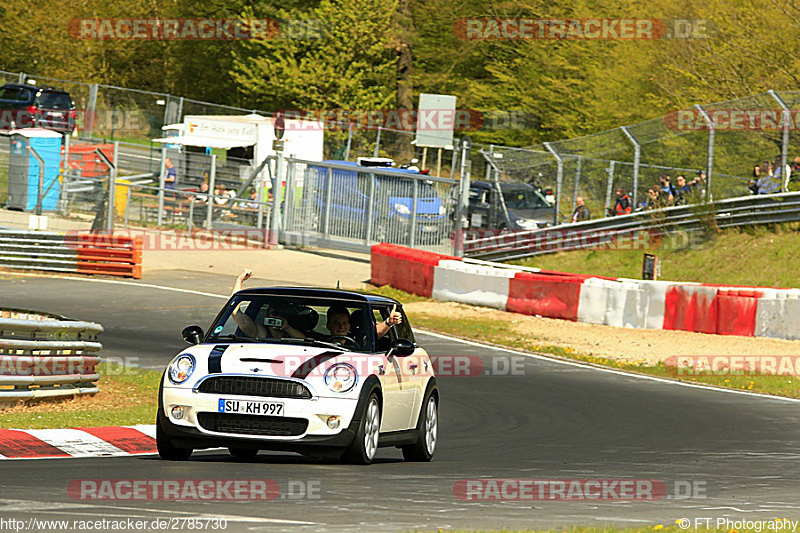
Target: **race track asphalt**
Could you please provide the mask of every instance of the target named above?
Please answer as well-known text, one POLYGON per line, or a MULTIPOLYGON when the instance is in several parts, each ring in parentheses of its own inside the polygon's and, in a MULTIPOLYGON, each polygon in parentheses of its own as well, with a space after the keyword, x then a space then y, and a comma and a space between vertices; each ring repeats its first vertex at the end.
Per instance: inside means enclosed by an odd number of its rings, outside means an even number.
MULTIPOLYGON (((537 358, 523 358, 520 374, 441 377, 440 442, 435 459, 429 464, 404 463, 397 449, 381 449, 375 465, 361 467, 313 462, 294 455, 262 453, 252 462, 235 461, 224 451, 197 452, 188 463, 169 463, 152 456, 0 462, 0 518, 88 520, 137 518, 226 517, 229 531, 384 531, 495 528, 564 527, 574 525, 642 526, 673 523, 678 518, 800 519, 800 403, 678 385, 537 358), (282 497, 271 502, 209 502, 75 501, 68 497, 67 484, 75 479, 268 479, 277 481, 285 496, 290 487, 318 486, 318 499, 282 497), (541 479, 651 479, 664 481, 670 494, 675 482, 694 484, 701 490, 689 498, 667 497, 657 501, 461 501, 454 496, 453 487, 459 480, 485 478, 541 479)), ((116 357, 137 357, 144 366, 161 367, 181 348, 180 329, 191 322, 206 326, 219 309, 223 299, 147 286, 159 284, 225 295, 232 280, 224 276, 156 273, 143 282, 122 284, 63 279, 5 276, 0 281, 0 306, 45 310, 104 324, 104 354, 116 357)), ((432 355, 478 355, 490 369, 493 362, 520 356, 504 351, 421 333, 418 339, 432 355)))

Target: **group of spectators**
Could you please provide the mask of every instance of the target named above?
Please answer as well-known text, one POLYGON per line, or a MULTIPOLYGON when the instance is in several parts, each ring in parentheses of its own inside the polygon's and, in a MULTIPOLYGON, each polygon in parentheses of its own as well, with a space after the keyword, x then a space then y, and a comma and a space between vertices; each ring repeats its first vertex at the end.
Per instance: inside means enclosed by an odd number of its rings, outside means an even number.
POLYGON ((701 170, 689 181, 684 174, 677 174, 674 185, 670 175, 664 174, 659 177, 659 184, 650 187, 646 193, 648 198, 635 206, 626 191, 622 187, 616 189, 616 201, 614 207, 608 210, 608 216, 618 216, 632 213, 635 207, 636 211, 659 209, 671 206, 687 205, 695 194, 705 194, 706 173, 701 170))
POLYGON ((800 172, 800 156, 795 157, 794 162, 788 163, 782 168, 780 155, 775 158, 774 162, 767 160, 753 166, 752 178, 748 183, 748 188, 751 194, 768 194, 777 193, 787 187, 793 173, 800 172))

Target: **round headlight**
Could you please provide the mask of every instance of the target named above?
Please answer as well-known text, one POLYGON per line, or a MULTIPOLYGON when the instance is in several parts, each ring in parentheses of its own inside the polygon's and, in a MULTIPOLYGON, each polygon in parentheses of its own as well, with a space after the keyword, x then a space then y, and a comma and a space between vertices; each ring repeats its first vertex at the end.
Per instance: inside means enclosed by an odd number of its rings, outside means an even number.
POLYGON ((446 208, 444 205, 440 205, 438 211, 440 216, 441 215, 445 215, 446 213, 446 208))
POLYGON ((337 363, 328 368, 324 375, 324 381, 330 390, 334 392, 343 393, 349 391, 356 385, 358 377, 354 367, 345 363, 337 363))
POLYGON ((190 354, 184 354, 179 356, 169 365, 168 374, 170 381, 175 384, 179 384, 184 382, 191 376, 195 369, 195 358, 190 354))
POLYGON ((406 215, 410 215, 411 213, 411 209, 407 206, 405 204, 399 203, 395 203, 393 207, 399 214, 406 215))

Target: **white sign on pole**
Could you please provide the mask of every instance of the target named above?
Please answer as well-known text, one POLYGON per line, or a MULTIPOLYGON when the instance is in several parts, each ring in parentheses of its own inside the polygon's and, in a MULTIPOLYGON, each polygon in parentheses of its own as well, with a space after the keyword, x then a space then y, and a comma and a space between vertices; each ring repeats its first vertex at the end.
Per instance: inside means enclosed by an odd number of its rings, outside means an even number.
POLYGON ((417 119, 415 144, 420 147, 452 149, 454 128, 460 119, 457 115, 456 108, 456 97, 451 95, 424 94, 420 94, 417 119))

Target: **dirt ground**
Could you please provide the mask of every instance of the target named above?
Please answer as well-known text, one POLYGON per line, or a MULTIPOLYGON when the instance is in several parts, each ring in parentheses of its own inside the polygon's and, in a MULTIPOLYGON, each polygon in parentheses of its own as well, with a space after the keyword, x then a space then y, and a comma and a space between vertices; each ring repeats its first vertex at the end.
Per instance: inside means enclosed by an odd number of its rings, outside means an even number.
POLYGON ((517 335, 536 339, 538 343, 571 348, 581 353, 598 357, 606 357, 627 362, 655 364, 673 355, 800 355, 800 340, 790 340, 733 336, 725 336, 679 331, 622 328, 603 325, 596 325, 517 314, 493 309, 448 302, 414 302, 403 305, 412 322, 414 317, 439 316, 466 320, 477 319, 488 319, 504 323, 517 335))

